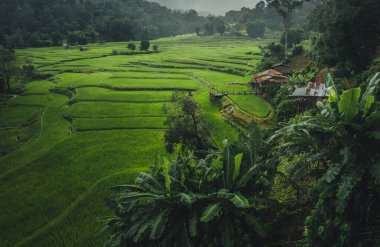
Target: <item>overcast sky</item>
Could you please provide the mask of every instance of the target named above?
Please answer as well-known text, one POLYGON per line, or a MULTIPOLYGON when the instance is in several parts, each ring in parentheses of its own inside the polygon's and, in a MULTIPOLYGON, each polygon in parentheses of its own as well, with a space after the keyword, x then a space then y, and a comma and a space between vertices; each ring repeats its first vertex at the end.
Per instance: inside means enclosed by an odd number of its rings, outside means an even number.
POLYGON ((172 9, 180 9, 184 10, 193 9, 200 11, 208 12, 217 15, 224 15, 224 13, 230 10, 239 10, 243 7, 250 7, 250 8, 254 7, 259 0, 148 0, 151 1, 157 2, 172 9))

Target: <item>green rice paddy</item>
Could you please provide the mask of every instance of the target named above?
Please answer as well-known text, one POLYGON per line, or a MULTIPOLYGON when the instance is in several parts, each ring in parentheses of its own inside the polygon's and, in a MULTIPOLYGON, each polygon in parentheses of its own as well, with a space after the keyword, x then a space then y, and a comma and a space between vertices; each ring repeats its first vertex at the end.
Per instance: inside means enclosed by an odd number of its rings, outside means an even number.
MULTIPOLYGON (((216 144, 221 145, 223 138, 235 138, 238 132, 220 116, 218 102, 211 102, 209 93, 210 89, 226 92, 251 91, 249 82, 260 55, 247 55, 247 52, 260 52, 258 46, 273 40, 256 41, 247 38, 209 37, 197 37, 193 34, 152 41, 160 46, 160 53, 141 55, 111 55, 112 50, 127 51, 126 43, 91 44, 87 52, 81 52, 76 48, 65 50, 59 47, 27 49, 16 51, 21 65, 25 60, 32 60, 40 72, 51 75, 49 79, 25 83, 25 94, 15 97, 1 97, 0 118, 0 246, 102 246, 106 236, 96 236, 103 223, 98 219, 110 214, 106 206, 107 186, 130 182, 138 172, 145 171, 159 156, 167 156, 164 143, 165 119, 174 110, 173 93, 177 91, 192 91, 206 120, 211 126, 210 131, 216 144)), ((241 109, 258 117, 266 117, 272 109, 268 103, 254 95, 230 96, 241 109)))

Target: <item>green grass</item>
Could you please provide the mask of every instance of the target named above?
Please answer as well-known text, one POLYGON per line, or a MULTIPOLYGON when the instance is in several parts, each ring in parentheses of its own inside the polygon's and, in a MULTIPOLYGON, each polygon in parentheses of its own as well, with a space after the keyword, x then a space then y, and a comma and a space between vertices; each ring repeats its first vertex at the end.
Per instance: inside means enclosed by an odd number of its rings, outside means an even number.
POLYGON ((272 110, 272 108, 270 104, 261 98, 255 95, 229 95, 228 97, 235 103, 239 106, 239 108, 246 112, 250 113, 255 116, 260 118, 264 118, 268 116, 272 110))
POLYGON ((208 90, 204 89, 199 91, 195 95, 195 99, 202 107, 201 111, 205 118, 210 128, 211 133, 215 143, 219 148, 222 148, 223 139, 224 140, 227 138, 231 139, 235 139, 238 134, 236 130, 230 125, 225 122, 223 118, 219 112, 219 108, 218 102, 211 102, 208 90))
POLYGON ((28 95, 24 96, 19 96, 10 100, 9 102, 12 104, 17 105, 29 105, 44 106, 51 103, 53 100, 53 98, 49 95, 28 95))
POLYGON ((170 90, 181 89, 198 89, 200 86, 198 82, 193 80, 186 79, 186 80, 180 79, 182 80, 170 79, 139 79, 117 78, 111 78, 102 82, 103 85, 106 85, 117 88, 136 89, 134 88, 141 89, 161 89, 159 90, 166 89, 170 90))
POLYGON ((79 102, 70 107, 67 112, 69 116, 76 117, 96 117, 119 118, 145 116, 154 117, 162 116, 166 116, 170 113, 165 111, 164 107, 170 111, 173 107, 173 103, 145 103, 135 102, 131 103, 117 102, 79 102))
MULTIPOLYGON (((215 144, 221 146, 224 138, 236 138, 238 131, 225 121, 219 112, 219 103, 210 101, 209 88, 215 88, 221 91, 249 91, 250 72, 261 57, 245 54, 260 51, 258 47, 272 41, 272 39, 257 41, 246 38, 214 37, 197 37, 193 35, 183 35, 178 37, 155 40, 161 51, 157 54, 126 56, 110 56, 112 50, 126 51, 126 43, 88 44, 89 52, 80 52, 77 48, 66 50, 60 47, 25 49, 16 51, 20 65, 30 59, 42 74, 46 73, 53 76, 47 80, 26 82, 24 95, 11 98, 1 95, 0 103, 0 246, 102 246, 106 236, 95 237, 102 224, 97 219, 110 214, 103 201, 107 193, 106 187, 116 184, 132 182, 136 173, 147 170, 149 165, 160 155, 166 156, 164 138, 165 120, 173 108, 172 95, 175 90, 192 90, 210 129, 215 144), (67 92, 71 94, 56 94, 67 92)), ((265 116, 268 111, 268 103, 253 96, 246 98, 239 96, 230 98, 243 109, 257 116, 265 116)))
POLYGON ((74 121, 74 126, 75 130, 79 131, 100 130, 127 129, 165 129, 166 127, 164 123, 166 121, 166 117, 129 117, 127 118, 76 118, 74 121))
MULTIPOLYGON (((127 169, 145 168, 151 164, 159 153, 164 153, 162 131, 144 130, 129 130, 125 131, 101 131, 80 133, 73 135, 57 145, 48 153, 31 162, 14 176, 10 174, 6 176, 0 185, 0 205, 2 209, 0 234, 3 236, 2 240, 5 245, 11 245, 21 240, 20 235, 25 237, 44 226, 57 217, 79 197, 89 189, 94 183, 110 174, 127 169), (11 234, 8 229, 15 229, 11 234), (17 186, 11 188, 12 184, 17 186)), ((94 215, 93 223, 98 216, 94 215)))
POLYGON ((0 127, 9 127, 20 126, 24 124, 42 113, 43 108, 38 106, 21 106, 16 105, 12 106, 0 106, 0 116, 1 118, 0 127))
POLYGON ((172 97, 173 93, 172 91, 118 91, 107 89, 102 88, 98 88, 92 87, 94 88, 81 88, 77 90, 76 98, 75 96, 74 101, 109 101, 132 102, 167 102, 172 101, 172 97))
POLYGON ((50 88, 53 87, 54 83, 49 81, 35 81, 28 83, 26 86, 26 90, 28 93, 37 94, 41 94, 48 93, 50 88))

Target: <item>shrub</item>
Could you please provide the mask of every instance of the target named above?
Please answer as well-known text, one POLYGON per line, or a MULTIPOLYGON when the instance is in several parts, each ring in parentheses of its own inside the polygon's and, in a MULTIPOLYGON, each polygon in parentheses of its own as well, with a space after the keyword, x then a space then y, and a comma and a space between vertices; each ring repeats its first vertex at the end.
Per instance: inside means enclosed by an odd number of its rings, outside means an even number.
POLYGON ((142 40, 140 44, 140 50, 143 51, 148 51, 150 47, 150 42, 147 40, 142 40))
POLYGON ((136 50, 136 44, 131 42, 131 43, 128 44, 127 47, 129 50, 134 51, 136 50))

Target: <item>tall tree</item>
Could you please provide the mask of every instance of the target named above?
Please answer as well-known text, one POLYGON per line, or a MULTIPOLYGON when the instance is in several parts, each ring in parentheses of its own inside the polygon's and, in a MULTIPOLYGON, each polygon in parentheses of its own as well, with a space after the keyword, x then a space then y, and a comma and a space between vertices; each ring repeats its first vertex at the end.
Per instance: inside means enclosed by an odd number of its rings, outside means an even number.
POLYGON ((376 0, 363 0, 359 1, 345 0, 328 0, 318 7, 311 16, 311 23, 314 30, 322 33, 315 46, 322 63, 331 66, 337 66, 347 76, 351 72, 357 73, 366 69, 371 63, 376 53, 376 48, 380 43, 380 19, 378 15, 380 12, 380 1, 376 0))
POLYGON ((288 48, 288 33, 291 23, 291 17, 294 10, 298 8, 302 7, 303 4, 305 0, 266 0, 269 6, 275 8, 280 16, 283 18, 284 29, 285 37, 285 58, 287 58, 288 48))
POLYGON ((166 145, 168 151, 172 151, 175 144, 181 144, 183 149, 196 150, 207 150, 211 145, 211 141, 207 125, 201 114, 199 105, 196 102, 191 95, 177 94, 173 97, 177 100, 177 112, 171 116, 167 119, 166 124, 169 128, 165 134, 166 145))
POLYGON ((10 80, 17 70, 16 64, 15 63, 15 59, 16 59, 14 51, 3 47, 4 46, 0 46, 0 91, 4 91, 6 87, 7 88, 9 92, 11 89, 10 80))

